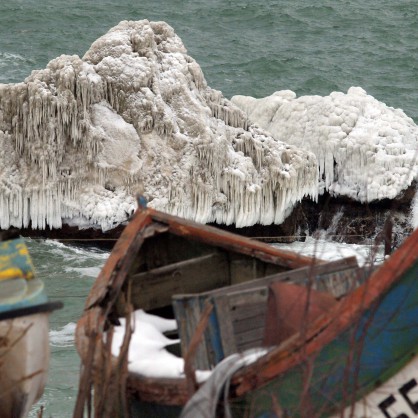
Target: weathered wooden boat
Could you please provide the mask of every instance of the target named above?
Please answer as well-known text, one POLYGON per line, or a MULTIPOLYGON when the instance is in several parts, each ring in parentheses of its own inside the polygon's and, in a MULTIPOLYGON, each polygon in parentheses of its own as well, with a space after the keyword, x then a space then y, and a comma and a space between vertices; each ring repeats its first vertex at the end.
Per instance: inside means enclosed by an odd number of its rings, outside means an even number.
MULTIPOLYGON (((306 308, 307 295, 316 294, 315 307, 306 311, 310 319, 320 316, 321 309, 334 309, 335 300, 357 286, 370 272, 358 267, 355 257, 328 263, 320 260, 277 249, 272 246, 211 227, 188 221, 147 208, 138 210, 124 230, 92 288, 86 302, 85 310, 77 325, 76 343, 82 362, 79 393, 73 417, 81 417, 85 408, 93 408, 96 417, 123 416, 130 411, 134 415, 162 417, 179 416, 184 406, 199 386, 194 376, 194 369, 211 369, 232 353, 260 346, 279 345, 251 366, 245 367, 232 378, 230 403, 237 416, 242 416, 242 408, 252 411, 253 400, 259 411, 272 411, 271 396, 276 396, 276 392, 266 393, 264 388, 280 379, 281 369, 275 372, 276 360, 287 362, 286 355, 297 356, 304 346, 305 338, 299 341, 293 334, 299 331, 306 308), (118 324, 118 318, 128 316, 137 309, 176 318, 181 342, 179 350, 185 361, 185 375, 177 378, 148 377, 128 370, 127 359, 130 331, 126 335, 117 360, 111 353, 111 338, 113 327, 118 324), (293 323, 281 330, 282 339, 289 335, 286 344, 295 348, 287 353, 279 341, 269 341, 271 323, 266 324, 272 297, 271 290, 273 284, 283 282, 297 289, 289 294, 288 306, 296 306, 292 313, 293 323)), ((311 338, 311 327, 306 330, 306 338, 311 338)), ((296 393, 292 398, 295 403, 300 394, 296 393)))
POLYGON ((3 238, 0 242, 0 417, 5 418, 18 418, 27 416, 31 407, 42 395, 46 383, 49 360, 49 315, 53 310, 61 307, 61 302, 50 302, 45 294, 43 282, 38 278, 34 277, 33 266, 25 243, 22 238, 11 237, 3 238))

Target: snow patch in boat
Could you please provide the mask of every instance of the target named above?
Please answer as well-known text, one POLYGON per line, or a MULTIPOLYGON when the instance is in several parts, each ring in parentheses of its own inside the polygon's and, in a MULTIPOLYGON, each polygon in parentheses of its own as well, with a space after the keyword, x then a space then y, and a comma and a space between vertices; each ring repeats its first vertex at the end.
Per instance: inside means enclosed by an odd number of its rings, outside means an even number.
MULTIPOLYGON (((128 369, 133 372, 149 377, 164 377, 173 378, 184 377, 184 360, 166 350, 166 346, 179 343, 179 339, 171 339, 166 337, 163 333, 169 331, 173 331, 177 329, 176 321, 149 314, 141 310, 136 310, 132 316, 131 324, 134 330, 131 337, 128 354, 128 369)), ((112 354, 117 357, 122 345, 126 327, 126 318, 120 318, 121 325, 114 328, 114 333, 112 343, 112 354)), ((211 372, 197 370, 196 377, 199 382, 205 381, 210 376, 211 372)))

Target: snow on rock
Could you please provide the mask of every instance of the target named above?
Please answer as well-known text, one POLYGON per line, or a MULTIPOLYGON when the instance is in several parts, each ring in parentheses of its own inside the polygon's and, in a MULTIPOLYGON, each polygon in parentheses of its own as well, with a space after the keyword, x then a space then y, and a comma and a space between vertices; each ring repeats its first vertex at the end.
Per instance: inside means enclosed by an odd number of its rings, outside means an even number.
POLYGON ((402 110, 389 107, 375 99, 359 87, 351 87, 347 93, 334 92, 325 97, 315 96, 304 96, 297 98, 295 93, 289 90, 277 92, 270 96, 260 99, 243 96, 235 96, 230 100, 248 114, 250 121, 269 131, 277 139, 315 153, 318 159, 319 169, 320 191, 328 190, 332 195, 343 195, 362 202, 369 202, 386 198, 393 199, 403 190, 409 187, 418 173, 418 128, 411 118, 407 117, 402 110))
POLYGON ((282 143, 258 128, 249 124, 245 114, 217 91, 208 87, 199 65, 188 55, 182 42, 167 23, 143 21, 123 21, 93 43, 83 58, 63 55, 51 61, 45 69, 34 71, 23 83, 0 85, 0 227, 61 228, 63 221, 80 227, 95 226, 107 230, 126 220, 135 208, 135 194, 142 191, 152 207, 201 222, 234 223, 239 226, 280 223, 294 204, 307 195, 317 198, 317 162, 313 154, 282 143))

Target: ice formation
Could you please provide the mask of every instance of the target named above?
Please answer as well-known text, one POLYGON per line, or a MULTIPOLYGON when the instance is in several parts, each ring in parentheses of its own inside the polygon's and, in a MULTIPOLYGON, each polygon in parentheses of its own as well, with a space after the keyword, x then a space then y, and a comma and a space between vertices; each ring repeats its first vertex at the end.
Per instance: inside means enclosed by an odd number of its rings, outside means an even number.
POLYGON ((319 169, 320 192, 327 190, 333 195, 343 195, 364 203, 386 198, 393 199, 403 190, 409 187, 418 173, 418 128, 414 123, 402 110, 389 107, 375 99, 359 87, 351 87, 347 93, 335 92, 326 97, 316 96, 304 96, 297 98, 295 93, 289 90, 277 92, 270 96, 260 99, 244 96, 235 96, 230 100, 248 114, 250 121, 267 130, 277 139, 315 153, 318 159, 319 169))
POLYGON ((217 91, 208 87, 199 65, 188 55, 180 39, 167 23, 143 21, 123 21, 94 43, 82 58, 63 55, 51 61, 44 70, 34 71, 23 83, 0 85, 0 227, 60 228, 63 222, 80 226, 96 226, 106 230, 126 220, 135 208, 135 194, 142 191, 152 207, 201 222, 234 223, 238 226, 280 223, 294 204, 305 196, 317 197, 317 162, 313 154, 283 143, 266 134, 263 130, 249 124, 245 114, 217 91))

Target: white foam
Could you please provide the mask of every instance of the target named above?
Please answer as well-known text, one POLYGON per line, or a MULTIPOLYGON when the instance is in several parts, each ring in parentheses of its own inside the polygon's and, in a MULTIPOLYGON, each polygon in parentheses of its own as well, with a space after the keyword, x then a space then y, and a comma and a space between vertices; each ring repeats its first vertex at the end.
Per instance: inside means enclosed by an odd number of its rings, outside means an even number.
POLYGON ((373 242, 369 245, 361 244, 349 244, 330 241, 323 239, 318 239, 308 236, 304 242, 298 241, 287 244, 273 244, 275 247, 295 252, 303 255, 331 261, 332 260, 338 260, 344 257, 356 256, 359 265, 372 264, 378 264, 384 261, 384 248, 382 245, 376 246, 373 242))
POLYGON ((76 327, 75 323, 70 322, 58 330, 50 330, 49 335, 50 345, 57 347, 68 347, 74 345, 74 334, 76 327))
POLYGON ((417 228, 418 228, 418 186, 416 191, 414 199, 412 205, 412 213, 411 224, 414 229, 417 228))
POLYGON ((101 266, 93 267, 76 267, 66 266, 65 268, 64 266, 64 271, 68 273, 74 272, 81 276, 86 277, 96 278, 99 274, 101 270, 101 266))
POLYGON ((92 260, 103 261, 107 259, 109 255, 109 251, 105 251, 100 249, 78 247, 73 245, 69 245, 64 243, 57 240, 47 239, 43 241, 43 245, 47 246, 49 251, 53 254, 62 256, 69 260, 78 260, 80 261, 85 259, 92 260))

